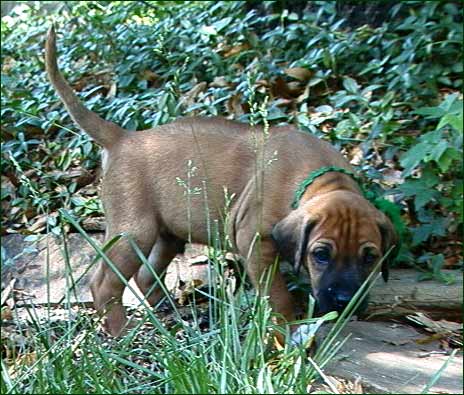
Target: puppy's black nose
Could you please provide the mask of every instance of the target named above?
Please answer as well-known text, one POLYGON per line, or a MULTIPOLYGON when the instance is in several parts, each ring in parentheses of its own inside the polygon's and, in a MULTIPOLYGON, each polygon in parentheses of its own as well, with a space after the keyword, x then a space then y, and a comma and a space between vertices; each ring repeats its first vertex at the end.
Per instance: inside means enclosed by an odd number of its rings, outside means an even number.
POLYGON ((342 293, 335 295, 335 300, 337 308, 337 309, 342 310, 348 305, 351 300, 352 296, 353 295, 342 293))

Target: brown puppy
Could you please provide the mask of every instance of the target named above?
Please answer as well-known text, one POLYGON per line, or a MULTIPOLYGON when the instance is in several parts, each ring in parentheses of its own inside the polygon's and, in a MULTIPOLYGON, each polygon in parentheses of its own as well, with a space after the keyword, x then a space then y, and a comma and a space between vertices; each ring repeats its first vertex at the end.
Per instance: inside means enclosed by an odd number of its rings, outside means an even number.
MULTIPOLYGON (((289 127, 272 127, 267 135, 244 124, 217 118, 188 118, 141 132, 131 132, 103 119, 83 106, 58 70, 56 58, 55 32, 50 29, 46 46, 46 66, 50 80, 76 123, 103 147, 103 175, 102 197, 107 221, 106 239, 110 239, 123 231, 131 235, 145 255, 149 255, 154 270, 160 275, 176 254, 182 252, 187 240, 207 244, 217 229, 220 237, 228 236, 237 252, 247 259, 246 270, 253 284, 261 290, 260 279, 279 254, 298 265, 308 265, 314 294, 323 311, 343 308, 366 277, 375 262, 395 240, 391 222, 363 198, 356 183, 348 175, 332 172, 321 176, 307 189, 295 211, 290 207, 296 186, 313 171, 324 166, 336 166, 351 169, 345 159, 327 143, 289 127), (233 197, 227 222, 225 187, 229 196, 233 197)), ((119 335, 126 322, 126 315, 121 302, 124 286, 118 276, 102 261, 90 283, 96 309, 106 315, 105 326, 112 335, 119 335)), ((150 271, 142 263, 125 239, 110 250, 108 256, 127 280, 134 276, 142 292, 146 293, 156 281, 150 271)), ((294 304, 281 275, 277 272, 268 290, 272 307, 288 321, 294 320, 294 304)), ((157 288, 146 298, 152 305, 159 299, 161 291, 157 288)))

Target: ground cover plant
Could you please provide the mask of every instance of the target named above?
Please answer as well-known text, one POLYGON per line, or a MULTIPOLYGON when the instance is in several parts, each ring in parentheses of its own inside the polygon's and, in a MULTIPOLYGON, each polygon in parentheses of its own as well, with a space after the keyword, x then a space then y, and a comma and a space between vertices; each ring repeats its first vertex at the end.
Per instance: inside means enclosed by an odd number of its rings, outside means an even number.
MULTIPOLYGON (((455 277, 443 274, 441 268, 461 268, 463 122, 462 91, 462 7, 459 2, 399 2, 390 6, 382 22, 374 26, 349 24, 334 2, 313 2, 306 10, 287 8, 280 2, 269 2, 254 8, 242 2, 95 2, 66 2, 52 15, 59 33, 60 61, 63 71, 89 108, 129 129, 143 129, 163 124, 185 115, 223 116, 249 123, 293 124, 303 131, 328 140, 348 157, 363 175, 367 186, 399 204, 407 228, 397 265, 416 266, 421 272, 420 278, 452 282, 455 277)), ((195 310, 171 332, 159 318, 147 315, 144 321, 156 331, 157 340, 148 346, 141 333, 134 332, 126 339, 114 342, 93 331, 96 324, 82 309, 77 313, 79 318, 66 326, 33 321, 34 342, 21 351, 22 361, 14 374, 3 364, 3 390, 13 392, 201 392, 307 392, 324 359, 308 365, 298 351, 286 349, 279 354, 267 349, 270 319, 268 305, 252 301, 243 309, 223 291, 220 299, 208 299, 216 320, 205 319, 195 310), (128 354, 138 343, 137 353, 128 354)), ((2 172, 2 234, 21 233, 33 242, 49 232, 61 238, 81 225, 87 231, 104 213, 97 195, 99 174, 99 151, 86 134, 76 129, 49 84, 43 68, 43 41, 52 18, 44 15, 37 5, 17 7, 14 17, 2 18, 2 84, 1 88, 2 172)), ((14 259, 2 260, 3 268, 14 264, 14 259)))

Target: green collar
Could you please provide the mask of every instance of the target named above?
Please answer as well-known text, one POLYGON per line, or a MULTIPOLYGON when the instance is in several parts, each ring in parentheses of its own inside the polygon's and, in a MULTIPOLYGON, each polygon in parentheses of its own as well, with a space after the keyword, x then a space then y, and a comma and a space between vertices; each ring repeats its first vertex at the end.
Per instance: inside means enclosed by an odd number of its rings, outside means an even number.
POLYGON ((294 198, 291 207, 296 210, 302 197, 309 186, 313 183, 315 179, 329 172, 338 172, 348 175, 357 182, 365 198, 379 210, 385 214, 391 221, 398 235, 399 241, 398 245, 392 253, 393 258, 397 256, 401 247, 403 235, 405 231, 405 226, 401 218, 401 210, 396 204, 377 195, 371 191, 367 191, 363 186, 361 178, 352 172, 343 168, 335 166, 326 166, 311 172, 298 186, 294 194, 294 198))
POLYGON ((299 202, 304 194, 307 188, 313 183, 315 179, 329 172, 337 172, 345 174, 351 176, 361 187, 361 179, 356 175, 352 172, 343 168, 335 166, 325 166, 327 167, 322 167, 316 170, 311 172, 308 177, 299 184, 295 192, 293 201, 291 207, 295 210, 298 206, 299 202))

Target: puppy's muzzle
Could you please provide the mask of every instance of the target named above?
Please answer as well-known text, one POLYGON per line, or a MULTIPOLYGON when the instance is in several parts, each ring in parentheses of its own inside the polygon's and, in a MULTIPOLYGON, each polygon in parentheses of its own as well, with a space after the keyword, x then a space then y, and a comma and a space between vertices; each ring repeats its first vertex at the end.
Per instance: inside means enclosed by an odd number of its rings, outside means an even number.
MULTIPOLYGON (((360 286, 361 285, 357 285, 348 289, 335 286, 330 286, 320 291, 317 296, 318 308, 319 313, 323 314, 332 311, 336 311, 340 313, 346 308, 353 298, 360 286)), ((367 307, 367 296, 361 303, 353 314, 360 315, 367 307)))

